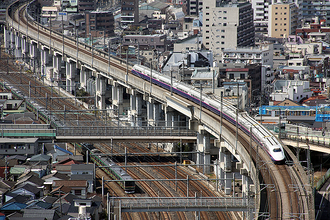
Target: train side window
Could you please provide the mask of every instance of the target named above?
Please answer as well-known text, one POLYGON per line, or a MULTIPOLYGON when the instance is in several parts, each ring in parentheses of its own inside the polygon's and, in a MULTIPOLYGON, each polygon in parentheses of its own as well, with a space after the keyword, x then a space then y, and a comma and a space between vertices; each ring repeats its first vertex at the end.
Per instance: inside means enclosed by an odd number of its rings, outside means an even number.
POLYGON ((275 148, 274 147, 273 152, 281 152, 281 148, 275 148))

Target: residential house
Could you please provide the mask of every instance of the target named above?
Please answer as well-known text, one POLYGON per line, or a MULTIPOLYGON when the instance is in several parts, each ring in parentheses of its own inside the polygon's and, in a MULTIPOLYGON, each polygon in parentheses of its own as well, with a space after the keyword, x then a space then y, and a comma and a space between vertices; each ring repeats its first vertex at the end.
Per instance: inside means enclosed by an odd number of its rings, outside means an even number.
POLYGON ((27 207, 22 211, 24 211, 23 218, 25 219, 29 218, 32 219, 36 219, 36 220, 42 216, 42 219, 52 220, 56 220, 60 218, 60 215, 55 211, 57 210, 49 209, 30 209, 27 207))
POLYGON ((66 156, 73 155, 73 153, 56 144, 52 144, 53 148, 53 149, 47 152, 47 156, 48 155, 52 157, 52 161, 54 164, 54 162, 58 161, 57 158, 59 156, 66 156))
POLYGON ((51 156, 42 154, 40 154, 32 156, 30 159, 28 159, 30 163, 35 162, 39 162, 39 164, 44 164, 46 165, 51 163, 51 156))
POLYGON ((70 188, 72 194, 77 196, 81 198, 86 198, 87 194, 88 184, 87 180, 54 180, 53 185, 54 188, 62 185, 66 187, 70 188))
POLYGON ((38 150, 38 138, 0 138, 0 155, 15 155, 19 154, 20 155, 33 155, 37 154, 38 150))
POLYGON ((42 179, 46 182, 44 182, 45 189, 45 193, 49 192, 53 190, 52 187, 54 180, 68 180, 71 178, 68 175, 59 173, 60 172, 55 171, 50 174, 46 176, 45 175, 42 179))
POLYGON ((3 204, 4 200, 5 197, 3 196, 8 192, 14 187, 15 183, 15 182, 3 180, 4 179, 0 180, 0 208, 3 204))
POLYGON ((72 164, 71 167, 71 180, 87 180, 88 186, 87 192, 91 193, 94 191, 95 169, 95 165, 93 164, 72 164))

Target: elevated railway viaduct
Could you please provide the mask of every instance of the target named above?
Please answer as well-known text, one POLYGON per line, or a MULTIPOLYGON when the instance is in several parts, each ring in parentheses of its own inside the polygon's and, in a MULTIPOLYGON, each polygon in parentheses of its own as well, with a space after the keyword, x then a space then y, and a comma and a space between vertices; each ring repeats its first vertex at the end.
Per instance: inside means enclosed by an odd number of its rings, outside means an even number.
MULTIPOLYGON (((196 154, 195 163, 211 164, 211 156, 215 151, 218 156, 219 176, 229 178, 232 174, 231 170, 232 164, 231 155, 233 155, 240 161, 235 164, 243 177, 243 196, 250 196, 253 191, 257 204, 255 217, 263 216, 272 219, 314 219, 311 187, 299 163, 294 163, 290 165, 275 165, 267 153, 260 148, 252 139, 241 130, 237 130, 236 126, 224 119, 220 121, 220 116, 177 94, 172 94, 168 91, 143 79, 131 74, 132 65, 124 60, 111 56, 104 52, 96 50, 91 46, 79 42, 75 39, 66 36, 38 24, 27 12, 27 5, 18 0, 7 9, 6 22, 4 33, 5 47, 19 59, 23 57, 30 57, 29 65, 34 69, 45 75, 46 67, 51 65, 53 69, 53 77, 60 79, 64 76, 64 80, 57 81, 65 84, 65 88, 69 93, 78 81, 81 87, 89 89, 89 78, 95 78, 95 84, 96 108, 104 109, 107 96, 107 87, 111 88, 112 107, 120 113, 125 112, 125 103, 123 99, 123 93, 129 96, 129 110, 131 119, 137 124, 141 123, 143 113, 146 113, 148 121, 156 124, 159 119, 160 111, 164 111, 166 124, 170 126, 182 120, 186 122, 190 129, 197 131, 197 140, 196 151, 202 154, 196 154), (147 111, 143 112, 141 102, 147 103, 147 111), (210 143, 211 137, 215 137, 214 145, 210 143), (64 74, 60 63, 65 64, 64 74), (261 197, 262 194, 267 194, 265 198, 261 197), (262 207, 261 212, 257 211, 262 207)), ((223 187, 226 194, 231 194, 231 181, 224 181, 223 187)), ((287 158, 291 160, 292 155, 288 154, 287 158)))

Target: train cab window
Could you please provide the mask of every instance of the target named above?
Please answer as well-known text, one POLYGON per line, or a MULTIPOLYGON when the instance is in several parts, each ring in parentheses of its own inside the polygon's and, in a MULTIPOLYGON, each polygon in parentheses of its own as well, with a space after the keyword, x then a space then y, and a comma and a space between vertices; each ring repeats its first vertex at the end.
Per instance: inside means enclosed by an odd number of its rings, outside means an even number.
POLYGON ((281 148, 275 148, 274 147, 273 152, 281 152, 281 148))

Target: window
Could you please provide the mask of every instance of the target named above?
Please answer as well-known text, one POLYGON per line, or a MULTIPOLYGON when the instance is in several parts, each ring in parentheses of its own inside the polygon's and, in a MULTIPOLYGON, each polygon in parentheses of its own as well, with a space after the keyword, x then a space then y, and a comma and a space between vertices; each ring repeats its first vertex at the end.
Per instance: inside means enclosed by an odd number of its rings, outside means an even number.
POLYGON ((277 31, 277 29, 274 30, 277 31))
POLYGON ((234 79, 234 74, 232 73, 230 74, 229 75, 229 79, 234 79))
POLYGON ((225 36, 221 36, 221 38, 225 38, 225 36))
POLYGON ((223 11, 224 14, 228 13, 226 12, 228 11, 223 11))
POLYGON ((206 25, 206 27, 209 27, 209 25, 206 25))
POLYGON ((226 30, 221 30, 222 33, 226 32, 224 31, 226 30))
POLYGON ((209 21, 209 19, 206 19, 206 21, 209 21))
POLYGON ((244 73, 242 74, 241 72, 240 77, 240 79, 245 79, 245 74, 244 73))
POLYGON ((75 195, 79 196, 82 195, 82 191, 80 190, 74 190, 75 195))
POLYGON ((278 20, 278 18, 275 18, 275 20, 278 20))
POLYGON ((226 18, 228 17, 223 17, 224 20, 228 19, 226 18))
POLYGON ((279 24, 275 23, 275 27, 276 26, 279 24))
POLYGON ((221 44, 225 44, 225 42, 221 42, 221 44))
POLYGON ((206 15, 209 15, 209 13, 206 13, 206 15))
POLYGON ((275 9, 278 9, 278 7, 275 7, 275 9))
POLYGON ((223 23, 223 26, 227 26, 227 24, 225 23, 223 23))

